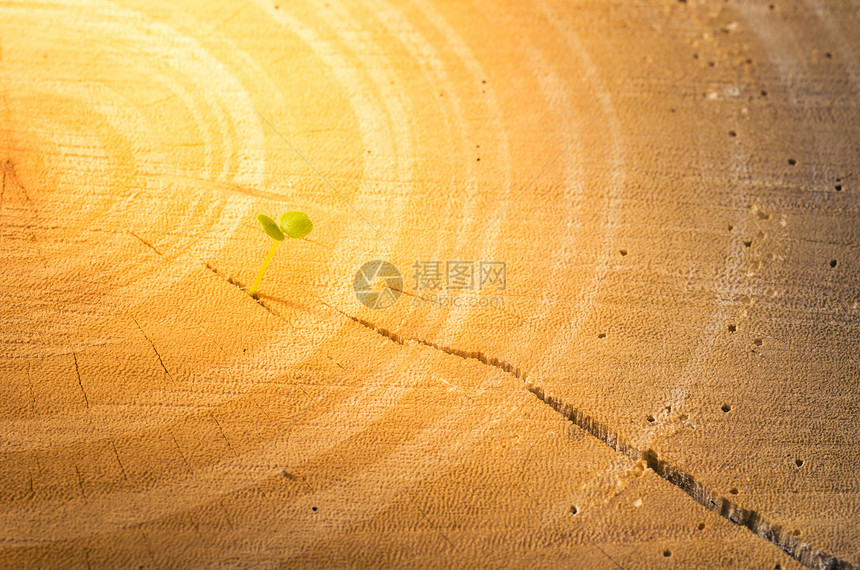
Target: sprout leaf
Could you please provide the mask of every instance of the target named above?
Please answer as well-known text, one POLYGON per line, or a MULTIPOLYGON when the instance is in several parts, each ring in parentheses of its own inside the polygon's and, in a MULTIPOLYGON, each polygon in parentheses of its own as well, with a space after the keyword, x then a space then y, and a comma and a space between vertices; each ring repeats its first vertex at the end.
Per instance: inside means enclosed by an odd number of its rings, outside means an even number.
POLYGON ((310 219, 305 213, 297 211, 284 212, 278 219, 278 223, 283 233, 294 239, 300 239, 310 234, 313 228, 313 224, 310 219))
POLYGON ((273 219, 263 214, 258 214, 257 219, 263 229, 269 236, 278 241, 282 241, 286 238, 273 219))

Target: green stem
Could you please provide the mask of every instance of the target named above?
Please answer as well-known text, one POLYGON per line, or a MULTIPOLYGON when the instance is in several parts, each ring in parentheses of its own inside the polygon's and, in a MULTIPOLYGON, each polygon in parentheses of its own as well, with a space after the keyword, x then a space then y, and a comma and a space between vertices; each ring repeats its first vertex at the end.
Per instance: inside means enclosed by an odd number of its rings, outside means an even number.
POLYGON ((278 240, 273 240, 272 245, 264 261, 262 266, 257 275, 256 278, 248 292, 250 296, 254 297, 257 290, 261 283, 267 268, 275 253, 279 242, 278 240))

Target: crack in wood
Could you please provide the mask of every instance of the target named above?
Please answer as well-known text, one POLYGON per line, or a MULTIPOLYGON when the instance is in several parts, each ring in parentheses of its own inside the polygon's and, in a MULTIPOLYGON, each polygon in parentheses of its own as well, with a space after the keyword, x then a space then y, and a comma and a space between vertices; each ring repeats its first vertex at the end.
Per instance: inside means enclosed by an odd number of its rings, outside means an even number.
POLYGON ((653 448, 642 451, 623 439, 615 430, 589 416, 582 411, 548 394, 540 387, 526 381, 526 388, 539 399, 572 422, 616 451, 635 461, 644 461, 647 466, 663 478, 686 493, 698 503, 709 510, 734 523, 747 528, 759 537, 775 545, 802 564, 811 568, 822 568, 828 570, 853 570, 852 564, 828 554, 802 541, 791 532, 767 520, 755 510, 743 508, 703 485, 690 474, 658 457, 653 448))
POLYGON ((148 337, 134 317, 131 315, 129 315, 151 346, 156 355, 161 366, 169 378, 173 381, 173 377, 165 365, 160 354, 157 350, 152 340, 148 337))
POLYGON ((86 494, 84 490, 83 482, 81 474, 77 464, 75 464, 75 470, 76 472, 79 485, 80 491, 84 500, 85 504, 87 503, 87 498, 86 494))
POLYGON ((79 386, 83 396, 85 400, 86 407, 89 408, 88 398, 83 387, 79 370, 78 362, 76 356, 76 354, 73 350, 73 356, 75 368, 76 373, 79 386))
POLYGON ((616 566, 622 570, 624 570, 624 568, 607 553, 601 548, 599 544, 594 544, 595 547, 608 559, 616 566))
POLYGON ((210 414, 214 422, 218 428, 221 436, 234 456, 239 457, 239 455, 233 448, 226 436, 220 423, 215 417, 214 414, 210 414))
POLYGON ((182 451, 172 431, 171 432, 171 436, 177 449, 180 456, 189 472, 193 474, 193 470, 190 465, 186 457, 182 451))
POLYGON ((2 199, 5 192, 6 184, 8 175, 14 183, 21 191, 28 203, 32 203, 32 200, 24 187, 17 178, 17 174, 15 170, 15 165, 11 160, 7 160, 4 164, 3 168, 2 185, 2 189, 0 189, 0 205, 2 205, 2 199))
POLYGON ((121 469, 121 471, 127 483, 131 484, 131 482, 124 466, 122 463, 118 454, 118 451, 114 442, 110 442, 117 461, 121 469))
POLYGON ((127 229, 127 233, 134 237, 142 243, 151 249, 157 254, 162 257, 164 257, 163 253, 159 251, 156 247, 133 232, 127 229))
MULTIPOLYGON (((500 370, 524 382, 526 389, 542 402, 583 430, 616 451, 635 461, 642 461, 659 476, 683 491, 699 504, 723 518, 748 529, 760 538, 772 543, 804 566, 826 570, 854 570, 854 566, 849 562, 826 553, 800 540, 798 536, 776 524, 768 521, 755 510, 743 508, 703 485, 690 474, 660 458, 654 449, 641 450, 625 440, 617 431, 590 416, 581 410, 559 400, 528 380, 528 374, 511 363, 478 351, 467 351, 442 345, 416 337, 406 337, 340 310, 317 297, 322 304, 358 324, 401 346, 411 342, 423 345, 450 355, 477 361, 500 370)), ((224 278, 216 269, 204 263, 214 273, 224 278)), ((241 287, 230 278, 225 278, 230 284, 241 287)), ((257 300, 265 308, 271 310, 257 300)))
POLYGON ((466 351, 441 345, 419 338, 403 337, 382 327, 328 306, 355 322, 400 345, 413 342, 465 359, 471 359, 499 369, 524 382, 526 389, 541 401, 573 423, 617 452, 621 453, 634 461, 644 461, 647 466, 664 479, 686 493, 699 504, 726 519, 750 530, 759 537, 772 543, 806 567, 830 570, 853 570, 853 564, 828 554, 800 540, 798 536, 776 524, 768 521, 755 510, 743 508, 703 485, 690 474, 660 458, 653 449, 641 450, 625 440, 617 431, 590 416, 581 410, 559 400, 528 380, 528 374, 507 361, 489 356, 481 352, 466 351))
POLYGON ((347 371, 349 370, 345 367, 339 362, 333 358, 329 355, 326 355, 326 357, 333 361, 338 367, 345 371, 347 371))
POLYGON ((425 511, 419 507, 408 493, 405 495, 415 509, 419 512, 430 527, 446 541, 454 552, 458 552, 457 547, 435 522, 431 520, 425 511))
POLYGON ((485 354, 479 351, 465 351, 441 345, 416 337, 402 337, 384 328, 331 307, 331 308, 357 323, 398 344, 402 345, 411 342, 424 345, 447 354, 463 358, 476 360, 486 365, 497 368, 521 380, 525 380, 528 376, 517 367, 508 362, 485 354))
MULTIPOLYGON (((206 262, 201 261, 206 268, 219 277, 223 279, 228 283, 247 294, 247 287, 240 282, 234 279, 230 275, 222 273, 216 268, 206 262)), ((283 318, 280 314, 271 307, 263 302, 262 300, 255 296, 247 295, 250 297, 259 305, 276 316, 283 318)))

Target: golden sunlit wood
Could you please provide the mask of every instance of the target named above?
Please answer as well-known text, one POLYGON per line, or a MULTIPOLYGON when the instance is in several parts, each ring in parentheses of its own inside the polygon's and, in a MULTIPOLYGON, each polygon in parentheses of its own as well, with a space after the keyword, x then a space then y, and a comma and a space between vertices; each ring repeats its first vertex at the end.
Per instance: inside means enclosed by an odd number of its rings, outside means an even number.
POLYGON ((860 366, 860 65, 860 16, 856 2, 838 0, 456 1, 452 0, 264 1, 66 0, 0 3, 0 168, 0 568, 168 568, 223 567, 860 568, 860 366), (303 211, 314 224, 311 238, 271 243, 255 216, 303 211))

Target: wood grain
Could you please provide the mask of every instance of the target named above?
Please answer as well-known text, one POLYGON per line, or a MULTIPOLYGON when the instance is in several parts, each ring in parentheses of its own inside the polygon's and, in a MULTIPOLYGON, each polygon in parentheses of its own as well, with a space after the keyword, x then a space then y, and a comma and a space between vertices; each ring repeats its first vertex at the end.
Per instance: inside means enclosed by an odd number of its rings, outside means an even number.
POLYGON ((0 165, 0 568, 320 567, 860 568, 860 481, 856 466, 860 412, 857 340, 860 336, 860 147, 858 5, 854 1, 534 1, 196 2, 68 0, 0 3, 0 165), (253 217, 295 209, 307 212, 316 226, 308 240, 287 240, 280 246, 255 301, 245 293, 270 245, 253 217), (361 304, 353 288, 357 270, 370 260, 387 260, 403 274, 395 305, 378 310, 361 304), (472 262, 474 288, 458 289, 445 277, 451 262, 472 262), (481 263, 505 263, 505 284, 481 282, 481 263), (439 264, 442 287, 420 278, 439 264))

